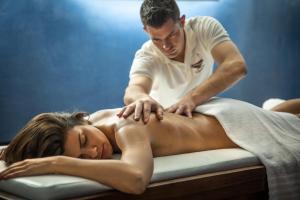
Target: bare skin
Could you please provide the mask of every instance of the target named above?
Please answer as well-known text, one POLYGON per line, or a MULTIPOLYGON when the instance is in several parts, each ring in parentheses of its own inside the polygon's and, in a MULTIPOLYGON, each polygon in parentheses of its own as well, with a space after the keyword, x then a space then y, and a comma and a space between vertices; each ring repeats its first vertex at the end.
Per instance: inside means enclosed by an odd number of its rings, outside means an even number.
POLYGON ((298 99, 294 99, 288 100, 278 105, 271 109, 274 111, 281 112, 287 112, 295 114, 299 117, 300 117, 300 98, 296 98, 298 99))
POLYGON ((91 120, 94 126, 101 130, 109 138, 111 138, 111 143, 115 144, 116 142, 112 136, 116 134, 116 129, 125 126, 134 126, 136 133, 145 132, 150 143, 154 157, 168 155, 191 152, 211 149, 224 148, 237 147, 226 135, 224 130, 217 120, 213 117, 197 113, 193 113, 193 118, 188 118, 170 113, 165 113, 165 120, 161 121, 155 120, 155 115, 151 113, 149 123, 145 125, 141 122, 135 122, 131 117, 126 120, 119 119, 114 116, 118 113, 119 109, 100 111, 91 115, 91 120))
POLYGON ((149 183, 151 179, 153 171, 153 157, 191 152, 213 149, 237 147, 226 135, 223 129, 217 120, 213 117, 200 114, 194 114, 192 119, 171 113, 166 113, 163 121, 157 120, 155 115, 151 114, 149 123, 145 126, 142 121, 136 122, 132 116, 127 119, 120 118, 116 116, 120 109, 114 109, 99 111, 91 115, 89 120, 93 125, 85 125, 75 126, 66 133, 65 151, 63 156, 57 156, 33 159, 29 159, 13 164, 0 174, 1 179, 13 178, 14 177, 54 173, 78 176, 94 180, 124 192, 138 194, 143 192, 149 183), (113 152, 122 152, 121 160, 107 159, 111 157, 113 152))
MULTIPOLYGON (((29 159, 13 164, 0 173, 0 179, 4 179, 25 176, 45 174, 64 174, 83 177, 94 180, 126 193, 140 194, 145 190, 151 179, 153 172, 153 157, 214 149, 238 147, 227 136, 219 122, 213 117, 201 114, 193 114, 193 118, 188 118, 171 113, 165 113, 165 117, 163 121, 157 120, 155 115, 151 113, 149 122, 146 126, 141 122, 136 122, 132 116, 127 119, 119 118, 115 115, 121 110, 119 109, 98 111, 90 116, 91 125, 83 125, 75 126, 66 133, 65 150, 64 155, 43 158, 29 159), (121 160, 116 160, 110 159, 113 152, 118 152, 122 153, 121 160)), ((299 108, 300 100, 283 103, 281 111, 290 110, 290 107, 299 108)))

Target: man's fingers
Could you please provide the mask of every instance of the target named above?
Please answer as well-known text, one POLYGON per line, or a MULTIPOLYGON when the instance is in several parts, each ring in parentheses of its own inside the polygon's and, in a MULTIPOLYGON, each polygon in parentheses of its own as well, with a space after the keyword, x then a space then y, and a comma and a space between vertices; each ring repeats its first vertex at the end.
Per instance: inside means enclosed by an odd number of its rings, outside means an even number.
POLYGON ((135 112, 134 115, 134 120, 138 121, 139 120, 143 110, 143 102, 139 101, 140 102, 137 102, 134 112, 135 112))
POLYGON ((123 117, 126 118, 134 112, 135 108, 135 106, 127 106, 126 109, 123 114, 123 117))
POLYGON ((177 110, 178 107, 174 105, 170 107, 166 110, 168 111, 166 112, 173 113, 177 110))
POLYGON ((181 105, 180 107, 178 107, 175 113, 176 114, 182 115, 181 114, 183 113, 184 109, 181 105))
POLYGON ((139 100, 129 105, 122 108, 117 115, 118 117, 122 117, 126 118, 129 116, 134 112, 133 119, 137 121, 141 119, 142 118, 144 123, 146 123, 149 121, 151 112, 153 111, 156 112, 156 116, 159 120, 163 119, 163 111, 164 111, 161 105, 154 101, 150 100, 139 100))
POLYGON ((127 108, 126 105, 125 108, 124 106, 118 114, 117 112, 117 115, 120 119, 122 117, 124 112, 127 108))
POLYGON ((144 123, 147 123, 149 120, 150 115, 151 111, 151 105, 152 107, 151 102, 144 102, 143 109, 143 119, 144 123))
POLYGON ((186 116, 190 118, 192 118, 192 114, 191 110, 187 108, 185 111, 186 116))
POLYGON ((158 120, 162 120, 163 118, 163 108, 160 106, 158 106, 156 110, 156 116, 158 120))

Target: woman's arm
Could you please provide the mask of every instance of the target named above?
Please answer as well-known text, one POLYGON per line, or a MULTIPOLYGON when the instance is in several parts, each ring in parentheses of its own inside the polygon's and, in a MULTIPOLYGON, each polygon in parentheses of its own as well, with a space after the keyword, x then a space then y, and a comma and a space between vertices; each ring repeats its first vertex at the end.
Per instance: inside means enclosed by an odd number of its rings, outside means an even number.
POLYGON ((121 160, 80 160, 71 158, 65 159, 65 163, 59 164, 57 168, 58 173, 81 176, 86 178, 95 180, 106 185, 110 186, 123 192, 137 194, 139 194, 143 192, 147 186, 151 178, 153 171, 153 161, 152 152, 149 140, 146 133, 147 129, 140 127, 137 123, 132 125, 126 125, 116 131, 116 137, 117 143, 122 152, 121 160), (71 161, 76 160, 76 162, 71 161))
POLYGON ((296 98, 298 99, 291 99, 279 104, 279 105, 276 106, 271 109, 272 111, 283 112, 291 113, 297 115, 299 118, 300 116, 300 98, 296 98))
POLYGON ((0 173, 0 179, 12 178, 21 176, 25 176, 56 173, 83 177, 89 179, 91 179, 127 193, 139 194, 143 192, 147 186, 151 178, 153 171, 153 161, 150 141, 147 136, 146 129, 137 127, 134 125, 127 125, 117 130, 116 135, 117 143, 122 151, 122 155, 121 160, 87 160, 62 156, 57 156, 44 158, 28 159, 11 165, 7 169, 0 173))

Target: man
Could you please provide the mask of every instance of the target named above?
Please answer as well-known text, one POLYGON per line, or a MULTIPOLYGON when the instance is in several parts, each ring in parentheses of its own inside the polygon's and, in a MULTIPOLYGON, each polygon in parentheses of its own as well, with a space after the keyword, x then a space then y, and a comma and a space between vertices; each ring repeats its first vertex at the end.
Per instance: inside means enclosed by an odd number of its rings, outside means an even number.
POLYGON ((141 18, 144 28, 151 40, 146 42, 136 54, 130 72, 130 80, 124 96, 125 106, 117 116, 126 118, 134 112, 134 119, 139 120, 141 117, 146 124, 149 120, 150 112, 155 112, 158 119, 162 119, 164 108, 169 112, 188 116, 192 118, 192 111, 198 106, 231 86, 246 74, 246 67, 244 59, 235 45, 230 39, 227 33, 219 22, 211 17, 197 17, 186 20, 184 15, 180 17, 180 12, 175 0, 145 0, 142 5, 140 11, 141 18), (215 61, 218 65, 216 71, 212 74, 212 68, 215 61))

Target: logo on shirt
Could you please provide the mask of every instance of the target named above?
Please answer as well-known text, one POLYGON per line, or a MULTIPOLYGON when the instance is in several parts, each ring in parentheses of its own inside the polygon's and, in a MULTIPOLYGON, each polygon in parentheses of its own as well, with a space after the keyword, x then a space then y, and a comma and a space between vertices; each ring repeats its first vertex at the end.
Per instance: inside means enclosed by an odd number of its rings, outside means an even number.
POLYGON ((203 59, 200 59, 199 61, 194 64, 191 65, 191 68, 195 69, 196 74, 197 73, 201 72, 204 66, 203 61, 203 59))

